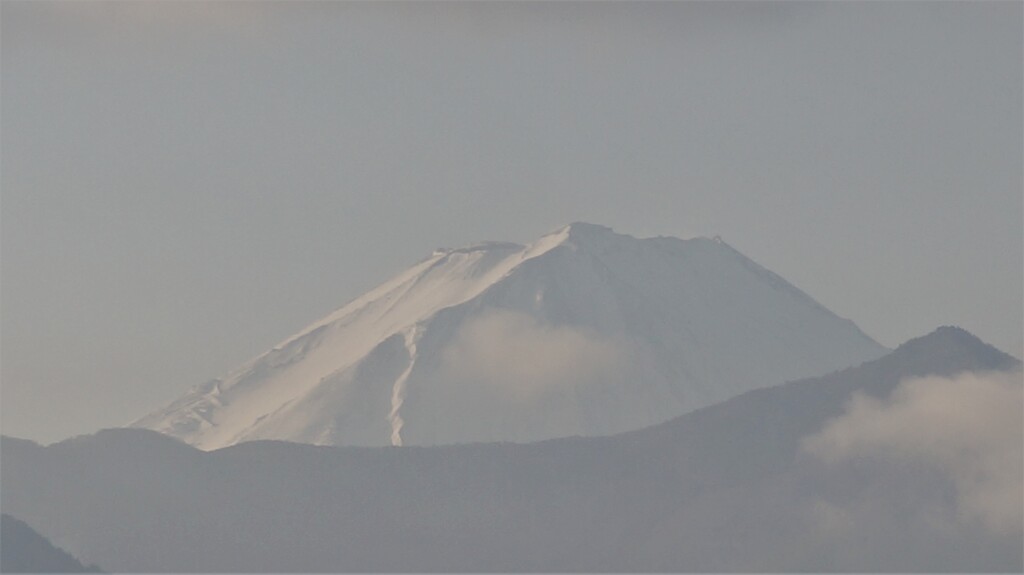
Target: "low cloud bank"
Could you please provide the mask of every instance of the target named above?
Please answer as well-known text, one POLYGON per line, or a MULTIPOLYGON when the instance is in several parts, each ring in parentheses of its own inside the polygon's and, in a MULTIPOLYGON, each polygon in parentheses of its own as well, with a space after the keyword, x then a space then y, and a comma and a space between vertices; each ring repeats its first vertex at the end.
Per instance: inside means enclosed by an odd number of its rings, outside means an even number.
POLYGON ((619 346, 583 329, 545 324, 527 314, 510 311, 494 311, 468 321, 442 355, 447 376, 464 381, 477 381, 482 384, 492 386, 514 398, 526 398, 557 387, 575 385, 616 373, 622 360, 619 346))
POLYGON ((995 533, 1019 537, 1024 530, 1024 408, 1022 392, 1022 372, 964 373, 951 378, 929 377, 904 380, 887 400, 878 400, 862 395, 855 396, 844 414, 830 421, 821 432, 805 439, 802 448, 827 463, 835 463, 862 458, 907 458, 933 465, 949 474, 956 488, 958 516, 967 521, 978 521, 995 533))

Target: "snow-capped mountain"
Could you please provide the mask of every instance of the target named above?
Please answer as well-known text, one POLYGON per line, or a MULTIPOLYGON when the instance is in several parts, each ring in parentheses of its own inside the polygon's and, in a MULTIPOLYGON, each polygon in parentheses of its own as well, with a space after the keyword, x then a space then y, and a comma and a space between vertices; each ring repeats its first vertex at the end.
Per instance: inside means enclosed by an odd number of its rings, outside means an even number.
POLYGON ((828 372, 878 357, 886 351, 849 321, 838 317, 784 280, 717 239, 633 238, 593 224, 575 223, 525 245, 491 242, 458 249, 444 249, 312 325, 222 378, 196 387, 172 404, 131 424, 173 436, 206 450, 255 439, 278 439, 326 445, 401 445, 504 441, 525 442, 557 437, 606 435, 651 425, 756 388, 828 372))

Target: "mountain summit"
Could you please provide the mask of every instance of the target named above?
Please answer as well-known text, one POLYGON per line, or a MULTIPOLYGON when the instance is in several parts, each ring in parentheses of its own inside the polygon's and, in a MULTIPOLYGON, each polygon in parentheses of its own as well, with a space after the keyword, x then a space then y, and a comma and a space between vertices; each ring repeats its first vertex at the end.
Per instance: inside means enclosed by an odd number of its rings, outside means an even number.
POLYGON ((526 442, 573 435, 606 435, 651 425, 756 388, 833 371, 878 357, 886 351, 849 321, 838 317, 783 279, 750 260, 719 239, 635 238, 593 224, 573 223, 526 245, 490 242, 454 249, 438 249, 428 258, 334 312, 222 378, 195 387, 174 403, 131 424, 174 436, 203 449, 214 449, 253 439, 277 439, 328 445, 405 445, 503 441, 526 442))

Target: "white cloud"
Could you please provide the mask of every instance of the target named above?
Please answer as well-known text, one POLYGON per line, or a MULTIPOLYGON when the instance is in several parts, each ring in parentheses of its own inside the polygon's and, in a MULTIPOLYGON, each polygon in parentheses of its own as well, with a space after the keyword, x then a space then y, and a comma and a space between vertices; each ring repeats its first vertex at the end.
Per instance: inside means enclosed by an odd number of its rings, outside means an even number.
POLYGON ((494 311, 472 319, 462 327, 452 343, 443 352, 444 368, 447 376, 463 381, 472 381, 491 386, 513 398, 523 399, 559 386, 571 386, 614 374, 621 362, 619 346, 583 329, 545 324, 526 314, 510 311, 494 311))
POLYGON ((902 382, 887 400, 878 400, 862 395, 855 396, 844 414, 830 421, 819 434, 804 439, 804 449, 826 462, 833 463, 862 457, 911 458, 935 465, 949 474, 956 488, 958 513, 963 519, 979 521, 994 532, 1019 536, 1024 530, 1024 436, 1021 376, 1019 372, 963 373, 952 378, 932 377, 909 379, 902 382))

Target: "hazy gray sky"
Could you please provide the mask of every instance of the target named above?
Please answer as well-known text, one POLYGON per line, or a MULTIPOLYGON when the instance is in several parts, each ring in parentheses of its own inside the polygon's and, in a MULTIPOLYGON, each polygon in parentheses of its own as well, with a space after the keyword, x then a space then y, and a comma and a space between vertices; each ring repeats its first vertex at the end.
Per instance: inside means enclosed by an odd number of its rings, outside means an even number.
POLYGON ((529 241, 567 221, 590 220, 633 235, 717 235, 891 347, 943 324, 957 324, 1020 358, 1022 345, 1022 212, 1022 6, 1021 2, 595 3, 31 2, 2 2, 0 206, 2 432, 45 442, 129 422, 199 383, 222 374, 439 247, 493 240, 529 241))

